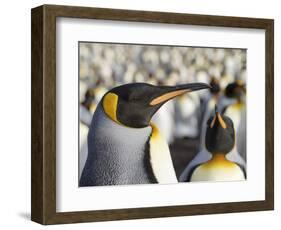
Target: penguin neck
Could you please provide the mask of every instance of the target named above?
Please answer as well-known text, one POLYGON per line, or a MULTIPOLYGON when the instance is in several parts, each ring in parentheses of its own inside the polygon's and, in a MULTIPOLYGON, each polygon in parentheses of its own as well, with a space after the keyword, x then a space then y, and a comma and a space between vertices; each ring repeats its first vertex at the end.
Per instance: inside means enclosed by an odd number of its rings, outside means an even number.
POLYGON ((214 153, 213 152, 212 157, 206 164, 206 166, 215 167, 232 167, 234 163, 230 161, 226 158, 226 154, 222 153, 214 153))
POLYGON ((102 106, 99 105, 93 117, 93 118, 88 136, 88 161, 92 171, 96 171, 92 175, 96 184, 110 184, 108 183, 117 184, 125 184, 146 183, 150 182, 147 174, 146 163, 149 159, 145 150, 152 130, 151 126, 143 128, 131 128, 117 123, 108 117, 103 110, 102 106))
POLYGON ((220 161, 228 161, 226 158, 226 154, 222 153, 212 153, 212 156, 211 161, 217 161, 215 162, 220 161))
POLYGON ((244 104, 242 100, 240 99, 241 100, 237 100, 237 101, 234 105, 235 108, 240 109, 244 106, 244 104))
POLYGON ((151 135, 151 139, 153 139, 157 138, 160 134, 159 130, 156 125, 151 122, 150 125, 150 126, 152 129, 151 135))

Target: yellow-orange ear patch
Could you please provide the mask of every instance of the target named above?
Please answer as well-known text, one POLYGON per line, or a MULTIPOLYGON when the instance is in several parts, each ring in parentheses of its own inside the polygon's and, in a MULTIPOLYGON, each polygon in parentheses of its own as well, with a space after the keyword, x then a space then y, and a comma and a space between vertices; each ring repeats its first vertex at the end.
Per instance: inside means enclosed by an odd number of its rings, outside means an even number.
POLYGON ((218 120, 220 124, 223 129, 226 129, 227 125, 226 127, 226 124, 220 114, 218 112, 218 120))
POLYGON ((103 108, 106 114, 114 121, 118 123, 120 123, 117 119, 116 111, 117 113, 118 96, 116 94, 112 93, 107 93, 103 99, 103 108))
POLYGON ((210 126, 212 129, 215 123, 216 119, 218 119, 219 123, 223 129, 226 129, 227 125, 226 127, 226 124, 220 114, 221 113, 216 113, 216 114, 213 119, 210 126))

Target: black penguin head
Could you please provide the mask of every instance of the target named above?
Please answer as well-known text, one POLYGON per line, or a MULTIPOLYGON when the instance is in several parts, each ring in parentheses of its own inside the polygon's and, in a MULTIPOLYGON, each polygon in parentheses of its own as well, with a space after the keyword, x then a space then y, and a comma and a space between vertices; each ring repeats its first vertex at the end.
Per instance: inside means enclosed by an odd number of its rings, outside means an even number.
POLYGON ((203 89, 210 88, 210 86, 206 84, 202 83, 193 83, 174 86, 155 86, 150 84, 142 83, 132 83, 119 86, 112 89, 103 96, 102 102, 102 106, 106 114, 113 120, 118 123, 128 127, 137 128, 141 128, 149 126, 151 118, 162 105, 169 100, 184 93, 203 89))
POLYGON ((245 85, 241 80, 237 80, 237 81, 231 83, 227 85, 227 87, 225 89, 225 93, 226 97, 231 98, 235 98, 239 100, 240 100, 243 95, 245 94, 246 90, 245 85))
POLYGON ((92 104, 95 99, 95 89, 93 88, 91 88, 87 90, 85 94, 85 98, 83 102, 82 101, 82 105, 86 108, 88 109, 86 110, 91 110, 91 108, 92 104))
POLYGON ((211 89, 210 87, 210 92, 214 95, 215 95, 219 94, 221 89, 220 86, 219 82, 216 78, 212 77, 210 83, 211 89))
POLYGON ((221 115, 215 108, 215 115, 211 117, 210 118, 207 123, 206 137, 205 139, 206 149, 211 153, 221 153, 226 154, 230 152, 234 146, 235 142, 235 133, 232 120, 229 117, 221 115))

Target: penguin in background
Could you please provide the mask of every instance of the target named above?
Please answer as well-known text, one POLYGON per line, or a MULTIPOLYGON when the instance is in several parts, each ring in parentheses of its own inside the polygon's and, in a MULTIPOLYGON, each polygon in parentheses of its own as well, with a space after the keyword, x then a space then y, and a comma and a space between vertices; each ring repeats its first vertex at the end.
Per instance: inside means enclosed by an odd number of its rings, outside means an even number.
POLYGON ((94 112, 96 108, 96 104, 95 101, 96 99, 95 94, 95 90, 92 88, 91 88, 86 91, 85 96, 83 101, 80 105, 80 120, 84 125, 89 126, 90 126, 92 117, 92 115, 94 112))
MULTIPOLYGON (((82 105, 91 115, 94 113, 99 102, 102 98, 105 93, 107 92, 106 88, 102 86, 100 82, 97 82, 96 86, 92 88, 89 88, 86 92, 84 102, 83 100, 82 105)), ((86 122, 90 125, 91 121, 90 119, 90 122, 86 122)), ((92 116, 91 117, 92 119, 92 116)))
POLYGON ((236 133, 237 141, 236 145, 231 154, 230 157, 237 155, 241 156, 246 163, 246 110, 245 97, 246 91, 245 84, 240 80, 236 80, 235 82, 231 83, 226 87, 225 91, 225 95, 228 99, 233 100, 233 102, 224 106, 224 114, 232 119, 236 133))
POLYGON ((190 173, 194 168, 196 166, 205 162, 206 162, 211 159, 211 154, 206 150, 205 145, 205 139, 208 119, 212 116, 215 115, 214 109, 220 99, 220 86, 217 80, 213 78, 212 78, 210 82, 209 96, 205 98, 203 102, 202 109, 201 113, 203 113, 201 120, 201 124, 200 141, 199 151, 194 157, 188 164, 183 171, 180 176, 179 179, 180 182, 185 182, 189 180, 189 177, 190 173))
MULTIPOLYGON (((190 177, 192 172, 193 172, 194 168, 211 160, 212 158, 212 153, 207 149, 206 140, 207 136, 206 135, 208 128, 209 130, 209 125, 210 117, 214 117, 220 115, 220 117, 223 117, 220 113, 217 106, 215 104, 215 111, 211 114, 209 118, 206 122, 206 129, 204 141, 205 142, 203 147, 193 159, 188 164, 181 174, 179 178, 180 183, 181 182, 185 182, 190 181, 190 177)), ((233 147, 225 156, 227 160, 240 166, 244 169, 246 168, 246 164, 242 157, 237 153, 236 148, 236 143, 235 141, 233 147)), ((232 120, 231 123, 233 124, 232 120)))
POLYGON ((211 154, 211 159, 206 162, 195 167, 191 173, 189 177, 191 182, 200 181, 228 181, 245 180, 246 177, 245 170, 242 166, 227 159, 226 156, 233 148, 235 144, 235 132, 232 120, 229 117, 222 115, 217 111, 216 111, 214 116, 210 117, 207 123, 206 138, 205 145, 206 143, 206 148, 211 154))
POLYGON ((95 93, 94 89, 88 89, 85 94, 83 102, 80 105, 79 110, 80 108, 79 115, 80 115, 79 120, 80 120, 79 127, 79 176, 81 175, 83 167, 87 159, 88 149, 87 139, 90 123, 91 125, 92 115, 96 108, 95 99, 95 93))
POLYGON ((176 86, 156 86, 144 83, 132 83, 113 88, 105 94, 98 106, 93 116, 88 136, 88 156, 78 186, 114 185, 158 183, 177 183, 177 179, 170 154, 168 145, 161 135, 157 127, 150 122, 152 117, 162 105, 171 99, 182 94, 193 91, 209 88, 208 84, 198 83, 185 84, 176 86))

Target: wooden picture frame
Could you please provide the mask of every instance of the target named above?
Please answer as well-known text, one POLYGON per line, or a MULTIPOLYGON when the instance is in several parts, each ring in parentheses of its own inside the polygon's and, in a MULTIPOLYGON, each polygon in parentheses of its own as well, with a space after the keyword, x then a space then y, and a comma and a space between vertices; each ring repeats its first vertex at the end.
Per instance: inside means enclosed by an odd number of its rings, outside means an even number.
POLYGON ((43 224, 57 224, 83 222, 133 219, 208 214, 266 210, 272 210, 274 206, 274 72, 274 21, 270 19, 264 19, 232 17, 186 14, 122 10, 82 7, 45 5, 32 9, 32 124, 32 190, 31 220, 43 224), (265 175, 266 179, 265 186, 265 201, 257 201, 190 205, 158 207, 107 210, 95 211, 63 212, 56 212, 56 21, 56 17, 66 17, 92 19, 115 20, 139 22, 181 24, 223 27, 252 28, 265 30, 266 42, 265 60, 266 72, 266 146, 265 175))

